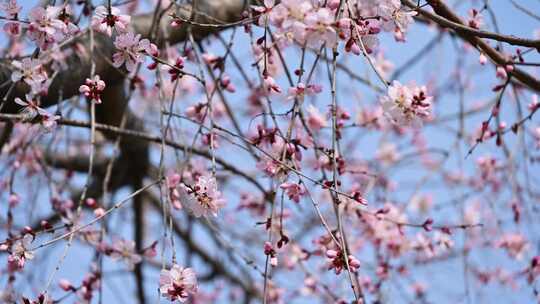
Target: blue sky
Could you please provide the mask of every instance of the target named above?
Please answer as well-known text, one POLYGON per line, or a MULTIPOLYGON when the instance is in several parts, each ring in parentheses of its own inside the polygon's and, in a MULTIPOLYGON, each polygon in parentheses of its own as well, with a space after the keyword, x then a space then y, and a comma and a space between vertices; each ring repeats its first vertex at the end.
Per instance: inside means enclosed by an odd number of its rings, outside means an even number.
MULTIPOLYGON (((429 266, 414 268, 413 278, 441 291, 435 297, 427 299, 434 303, 486 303, 496 301, 507 303, 527 303, 533 301, 530 287, 520 286, 516 291, 493 284, 479 291, 471 278, 470 287, 472 291, 468 300, 463 298, 465 279, 462 274, 463 263, 459 258, 429 266)), ((399 80, 403 83, 414 81, 418 84, 449 81, 458 61, 457 53, 466 52, 460 40, 454 41, 446 35, 440 44, 433 48, 412 68, 402 75, 399 80)), ((426 30, 425 25, 415 25, 408 34, 406 44, 396 43, 390 35, 382 34, 381 45, 386 56, 399 67, 439 33, 434 30, 426 30)), ((540 22, 519 12, 506 0, 493 0, 489 3, 495 13, 501 32, 522 37, 532 37, 534 29, 540 29, 540 22)), ((106 278, 103 291, 104 303, 132 303, 135 291, 133 279, 121 263, 113 263, 106 257, 103 266, 113 273, 106 278)), ((467 73, 474 74, 474 88, 465 97, 467 109, 472 107, 476 101, 484 101, 494 97, 491 88, 497 83, 492 67, 485 67, 478 74, 478 53, 471 49, 462 63, 467 73)), ((37 258, 28 265, 34 268, 33 284, 17 286, 28 295, 37 293, 45 283, 63 249, 63 245, 40 251, 37 258)), ((344 74, 338 74, 338 98, 343 105, 353 109, 376 102, 376 96, 364 86, 353 82, 344 74)), ((82 274, 88 271, 92 255, 85 247, 78 244, 72 248, 56 278, 66 278, 80 283, 82 274)), ((448 159, 447 168, 461 164, 469 171, 474 167, 474 158, 487 152, 499 154, 492 142, 479 146, 470 159, 463 159, 468 146, 461 144, 461 155, 456 152, 448 159)), ((454 141, 454 135, 443 128, 427 125, 425 133, 431 147, 449 149, 454 141)), ((351 131, 344 141, 361 140, 367 148, 361 151, 350 151, 351 155, 361 155, 367 158, 373 157, 381 136, 351 131)), ((131 215, 128 207, 121 212, 114 212, 109 221, 112 232, 129 238, 133 234, 130 227, 131 215)), ((503 253, 495 253, 491 250, 474 254, 469 258, 479 265, 499 265, 515 267, 503 253)), ((439 115, 459 112, 457 95, 448 95, 435 101, 435 113, 439 115)), ((157 302, 157 289, 158 270, 146 266, 147 294, 150 303, 157 302)), ((208 231, 198 225, 195 229, 194 238, 218 256, 224 250, 216 247, 208 231)), ((399 286, 385 285, 384 290, 388 303, 407 303, 400 295, 400 289, 411 283, 397 279, 399 286)), ((361 57, 347 57, 346 65, 360 74, 367 75, 376 83, 377 79, 361 57)), ((238 58, 251 58, 248 37, 239 30, 234 50, 238 58)), ((391 175, 400 183, 415 183, 420 178, 413 167, 399 169, 391 175)), ((241 167, 247 167, 253 164, 243 161, 243 156, 233 149, 220 152, 223 157, 241 167)), ((436 187, 439 181, 433 180, 433 186, 426 190, 438 197, 453 197, 456 191, 436 187)), ((284 286, 293 282, 296 286, 303 280, 302 276, 292 277, 285 273, 276 276, 276 281, 284 286)), ((154 237, 162 233, 162 224, 156 216, 149 216, 149 229, 154 237)), ((237 189, 247 187, 244 183, 235 181, 232 187, 225 194, 230 202, 238 200, 237 189)), ((537 227, 532 225, 517 227, 538 245, 537 227)), ((481 7, 483 1, 459 1, 457 8, 463 16, 470 6, 481 7)), ((298 49, 291 48, 285 53, 288 64, 293 67, 298 65, 298 49)), ((437 213, 435 220, 459 220, 454 209, 437 213)), ((245 225, 246 233, 262 233, 260 227, 255 226, 253 219, 238 222, 245 225)), ((473 130, 485 117, 486 112, 467 121, 467 130, 473 130)), ((538 0, 519 0, 520 5, 538 10, 540 4, 538 0)), ((328 99, 328 94, 323 94, 312 102, 323 108, 328 99)), ((181 242, 176 243, 179 261, 185 261, 186 257, 181 242)), ((201 273, 206 272, 200 260, 193 258, 192 265, 201 273)), ((203 292, 211 293, 217 284, 205 284, 200 287, 203 292)), ((532 178, 537 181, 540 177, 538 168, 531 167, 532 178)), ((210 47, 216 54, 221 54, 223 49, 214 42, 210 47)), ((130 194, 126 188, 114 197, 118 200, 130 194)), ((47 199, 48 194, 44 193, 33 201, 39 204, 47 199)), ((400 193, 393 193, 397 197, 410 195, 412 191, 408 188, 400 193)), ((540 54, 534 54, 529 57, 532 62, 540 62, 540 54)), ((293 303, 313 303, 313 299, 303 298, 293 303)), ((248 128, 250 121, 244 120, 240 122, 244 130, 248 128)), ((234 81, 241 81, 240 75, 230 72, 234 81)), ((249 255, 260 253, 260 247, 245 253, 249 255)), ((261 253, 255 258, 259 266, 263 266, 261 253)), ((459 231, 456 235, 456 243, 461 242, 463 236, 459 231)), ((351 293, 344 284, 338 291, 351 293)), ((262 279, 252 271, 252 277, 262 283, 262 279)), ((320 69, 319 78, 324 80, 325 70, 320 69)), ((451 122, 446 127, 455 129, 457 122, 451 122)), ((235 303, 224 297, 219 303, 235 303)), ((27 9, 31 1, 20 1, 27 9)), ((226 220, 220 217, 215 220, 226 225, 226 220)), ((335 277, 330 273, 325 276, 329 281, 335 277)), ((47 211, 37 209, 34 216, 47 211)), ((244 102, 242 98, 236 98, 236 103, 244 102)), ((485 16, 486 23, 491 24, 489 17, 485 16)), ((328 81, 323 83, 328 93, 328 81)), ((504 193, 503 196, 511 197, 512 193, 504 193)), ((530 69, 538 77, 538 70, 530 69)), ((516 141, 509 138, 509 145, 516 141)), ((287 87, 283 78, 280 83, 287 87)), ((314 60, 311 54, 307 60, 314 60)), ((157 159, 158 154, 154 154, 152 158, 157 159)), ((317 268, 317 262, 310 265, 317 268)), ((84 179, 77 177, 81 184, 84 179)), ((402 151, 406 154, 407 146, 402 151)), ((34 187, 39 187, 39 180, 34 187)), ((180 222, 186 217, 179 217, 180 222)), ((404 293, 411 293, 405 288, 404 293)))

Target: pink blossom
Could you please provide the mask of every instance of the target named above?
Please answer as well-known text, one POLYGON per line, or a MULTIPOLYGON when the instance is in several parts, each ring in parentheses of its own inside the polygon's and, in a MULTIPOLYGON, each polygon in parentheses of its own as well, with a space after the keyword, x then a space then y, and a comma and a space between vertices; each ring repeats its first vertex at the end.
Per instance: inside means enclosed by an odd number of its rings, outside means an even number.
POLYGON ((361 265, 360 261, 352 255, 348 255, 347 260, 347 264, 344 258, 342 251, 339 249, 335 250, 326 250, 326 256, 328 263, 328 270, 334 269, 335 274, 340 274, 348 265, 351 272, 356 272, 361 265))
POLYGON ((0 5, 0 10, 3 11, 8 19, 16 19, 22 8, 22 7, 17 4, 17 0, 4 0, 0 5))
POLYGON ((93 272, 86 275, 78 291, 78 295, 82 301, 81 303, 88 304, 90 304, 92 301, 94 291, 96 291, 100 285, 100 274, 98 274, 94 272, 93 272))
POLYGON ((198 104, 191 106, 187 107, 186 112, 186 116, 192 119, 197 121, 202 122, 206 116, 207 112, 207 105, 202 103, 198 103, 198 104))
POLYGON ((16 22, 8 22, 4 24, 3 29, 8 35, 13 36, 19 36, 21 32, 21 28, 20 23, 16 22))
POLYGON ((15 68, 11 75, 11 80, 14 82, 21 81, 21 80, 28 84, 31 88, 33 94, 37 94, 43 89, 44 83, 48 77, 46 72, 39 59, 29 58, 25 58, 20 61, 13 60, 12 64, 15 68))
POLYGON ((48 6, 46 9, 40 6, 39 6, 32 9, 29 14, 29 18, 30 24, 28 28, 28 34, 31 39, 37 42, 40 48, 47 49, 50 45, 60 41, 64 38, 68 28, 66 24, 62 20, 58 19, 63 8, 61 7, 48 6))
POLYGON ((431 242, 428 237, 427 237, 422 233, 417 233, 415 238, 416 239, 412 241, 412 247, 417 251, 421 253, 426 257, 429 258, 433 258, 435 255, 434 248, 431 242))
POLYGON ((22 302, 20 303, 29 304, 52 304, 56 303, 52 300, 50 295, 46 293, 40 293, 36 299, 31 301, 27 298, 26 297, 22 297, 22 302))
POLYGON ((143 251, 144 256, 148 258, 152 258, 157 256, 157 251, 156 247, 158 243, 157 241, 154 241, 150 246, 146 247, 143 251))
POLYGON ((35 238, 31 235, 27 234, 21 239, 16 241, 13 246, 11 255, 8 258, 8 265, 10 270, 13 271, 19 270, 23 268, 25 264, 26 260, 32 260, 34 257, 34 252, 30 250, 31 244, 35 238))
POLYGON ((266 13, 270 11, 271 9, 275 4, 275 0, 264 0, 263 5, 264 6, 260 6, 252 5, 251 8, 255 11, 261 13, 266 13))
POLYGON ((273 246, 270 242, 265 242, 264 247, 264 254, 270 257, 270 265, 273 265, 271 266, 276 267, 278 264, 277 253, 273 246))
MULTIPOLYGON (((278 28, 280 33, 287 39, 293 40, 294 39, 300 43, 304 43, 306 39, 306 34, 307 26, 305 20, 307 16, 313 9, 312 1, 302 0, 285 0, 280 2, 280 4, 274 7, 270 13, 270 22, 278 28)), ((311 23, 314 27, 314 31, 318 19, 316 15, 310 19, 312 19, 311 23)))
POLYGON ((97 201, 93 198, 88 198, 85 200, 85 204, 89 207, 92 208, 96 208, 98 205, 97 201))
POLYGON ((225 74, 225 75, 222 76, 220 80, 220 85, 226 90, 231 93, 232 93, 236 92, 236 88, 232 82, 230 76, 225 74))
POLYGON ((135 248, 135 242, 131 240, 120 239, 115 241, 112 245, 110 257, 115 260, 124 260, 130 270, 134 269, 134 265, 139 263, 143 260, 140 255, 136 253, 135 248))
POLYGON ((180 193, 178 189, 179 184, 180 186, 181 176, 177 173, 172 173, 167 176, 166 181, 167 186, 169 195, 169 198, 172 204, 175 209, 180 210, 182 207, 180 199, 180 193))
POLYGON ((276 76, 282 69, 279 61, 277 52, 274 48, 266 49, 261 45, 254 43, 252 48, 256 61, 258 64, 259 69, 263 71, 263 76, 271 76, 276 76))
POLYGON ((355 272, 360 268, 361 264, 359 260, 354 256, 353 255, 349 255, 348 258, 349 267, 350 267, 352 272, 355 272))
POLYGON ((219 148, 219 142, 218 137, 215 133, 212 132, 208 133, 202 134, 201 141, 204 146, 211 147, 212 149, 216 149, 219 148))
POLYGON ((351 23, 352 29, 342 29, 342 36, 348 39, 345 45, 345 49, 347 52, 351 52, 357 55, 361 55, 362 51, 361 44, 369 55, 371 53, 378 47, 379 41, 375 34, 376 34, 381 30, 373 24, 367 21, 361 22, 354 22, 347 19, 343 19, 339 21, 339 26, 344 26, 341 24, 351 23))
POLYGON ((409 206, 412 211, 414 211, 422 213, 427 213, 431 208, 433 204, 433 199, 432 195, 429 195, 415 194, 412 198, 409 206))
POLYGON ((448 233, 441 232, 439 231, 435 231, 433 238, 435 246, 435 254, 438 255, 446 252, 454 246, 454 242, 451 237, 448 233))
MULTIPOLYGON (((350 194, 350 195, 355 203, 358 203, 362 205, 367 205, 368 203, 368 202, 361 190, 359 185, 355 185, 353 186, 353 190, 350 194)), ((351 201, 349 200, 348 200, 349 202, 351 201)))
POLYGON ((363 35, 361 36, 361 40, 365 48, 367 53, 370 54, 376 50, 378 48, 379 44, 379 40, 377 37, 377 36, 369 34, 370 35, 363 35))
POLYGON ((301 184, 294 183, 288 182, 286 182, 282 184, 281 183, 280 188, 285 190, 289 198, 290 199, 297 203, 299 203, 301 196, 303 196, 306 192, 305 187, 301 184))
POLYGON ((13 193, 9 195, 8 202, 9 206, 12 208, 18 205, 20 201, 20 197, 17 194, 13 193))
POLYGON ((58 115, 54 115, 47 112, 43 112, 42 114, 41 112, 41 124, 45 130, 45 131, 49 132, 53 130, 57 127, 58 121, 61 117, 58 115))
POLYGON ((376 152, 376 156, 379 161, 385 166, 389 166, 399 160, 400 156, 397 150, 397 148, 395 144, 387 142, 384 142, 378 149, 376 152))
POLYGON ((496 69, 496 77, 503 80, 507 79, 508 75, 507 74, 507 70, 502 66, 498 66, 496 69))
POLYGON ((469 27, 476 29, 480 29, 484 22, 483 21, 483 17, 481 13, 475 9, 471 9, 468 14, 469 16, 467 23, 469 27))
POLYGON ((487 58, 484 53, 480 53, 479 59, 479 63, 482 65, 485 65, 487 62, 487 58))
POLYGON ((131 20, 131 16, 122 14, 120 14, 120 9, 115 7, 111 7, 111 14, 109 14, 109 10, 104 6, 98 6, 94 11, 95 14, 92 18, 91 24, 92 28, 98 31, 106 34, 111 37, 113 28, 119 34, 127 32, 128 27, 131 20))
POLYGON ((95 208, 93 212, 96 217, 100 217, 104 216, 106 211, 101 207, 95 208))
POLYGON ((310 104, 307 108, 308 115, 307 122, 310 128, 316 131, 328 126, 328 123, 326 118, 317 108, 310 104))
POLYGON ((45 110, 39 107, 39 103, 38 101, 33 99, 31 95, 26 95, 26 102, 21 99, 17 97, 13 100, 19 105, 24 107, 21 111, 22 116, 23 114, 23 120, 24 120, 28 121, 33 119, 39 115, 45 116, 49 116, 50 114, 45 110))
POLYGON ((384 0, 379 6, 380 17, 381 16, 383 20, 383 28, 388 31, 393 31, 397 30, 402 33, 406 32, 409 26, 414 22, 413 17, 417 14, 416 11, 410 10, 406 10, 401 8, 401 2, 398 0, 384 0))
POLYGON ((79 88, 79 92, 83 94, 87 99, 97 104, 101 104, 101 94, 105 88, 105 82, 101 80, 99 75, 95 75, 92 79, 87 78, 85 82, 85 85, 81 85, 79 88))
POLYGON ((319 85, 315 84, 311 84, 306 86, 302 83, 300 83, 295 87, 289 88, 289 95, 286 99, 291 99, 298 98, 301 100, 303 100, 305 96, 309 96, 317 94, 321 92, 323 88, 319 85))
MULTIPOLYGON (((2 3, 0 3, 0 8, 5 14, 7 19, 17 20, 18 16, 22 8, 22 7, 18 5, 16 0, 6 0, 2 3)), ((21 24, 17 21, 12 22, 6 22, 3 27, 3 29, 8 35, 15 36, 19 36, 21 32, 21 24)))
POLYGON ((528 107, 529 111, 534 112, 538 109, 540 108, 540 102, 538 96, 539 95, 533 94, 531 98, 531 103, 528 104, 528 107))
POLYGON ((395 41, 400 42, 405 42, 406 40, 404 32, 403 32, 397 28, 394 31, 394 37, 395 41))
POLYGON ((119 51, 113 54, 113 65, 116 67, 121 67, 125 62, 126 68, 130 72, 134 70, 137 64, 143 62, 144 58, 144 54, 155 56, 157 53, 157 47, 147 39, 140 40, 141 34, 136 35, 132 32, 127 32, 116 37, 114 44, 119 51))
POLYGON ((335 10, 339 7, 340 3, 340 0, 329 0, 327 3, 327 7, 331 9, 331 10, 335 10))
POLYGON ((183 205, 191 211, 195 217, 207 216, 210 215, 217 216, 219 209, 223 206, 225 202, 220 192, 217 188, 217 183, 214 177, 206 176, 199 176, 195 185, 191 186, 184 184, 183 183, 181 189, 183 189, 180 199, 183 205))
POLYGON ((263 5, 264 6, 250 5, 253 10, 261 15, 257 20, 257 25, 261 26, 265 26, 266 25, 269 19, 268 15, 272 10, 275 4, 275 0, 264 0, 263 5))
POLYGON ((307 13, 304 19, 304 22, 306 26, 306 38, 308 45, 315 47, 319 47, 324 44, 328 47, 333 47, 337 42, 337 34, 334 28, 334 15, 329 9, 325 8, 319 8, 318 10, 307 13))
POLYGON ((160 286, 160 293, 171 301, 173 302, 178 301, 182 303, 186 302, 190 296, 196 293, 198 288, 196 275, 192 268, 184 268, 176 264, 174 264, 170 270, 162 270, 160 274, 159 284, 160 286))
POLYGON ((496 158, 489 155, 483 155, 476 160, 477 167, 479 172, 479 179, 475 180, 474 184, 480 187, 484 187, 486 184, 490 184, 495 190, 499 188, 501 183, 500 177, 496 173, 500 171, 500 165, 496 158))
POLYGON ((361 125, 370 129, 374 128, 376 129, 382 127, 384 120, 380 119, 383 115, 383 110, 381 106, 378 105, 373 108, 369 108, 363 107, 357 114, 357 123, 361 125))
POLYGON ((76 291, 76 289, 69 281, 65 279, 63 279, 59 280, 59 284, 58 282, 60 288, 65 291, 76 291))
POLYGON ((525 237, 521 234, 517 233, 509 233, 502 236, 495 244, 496 247, 502 248, 506 249, 509 255, 513 258, 519 260, 523 258, 524 253, 528 250, 530 246, 528 242, 525 237))
POLYGON ((210 53, 203 53, 201 56, 204 62, 209 65, 213 67, 217 65, 221 60, 222 59, 218 56, 214 54, 210 53))
POLYGON ((266 158, 267 159, 262 158, 257 164, 257 168, 261 170, 267 175, 271 177, 277 177, 279 173, 282 173, 280 164, 272 159, 266 158))
POLYGON ((467 225, 475 225, 481 222, 482 218, 480 210, 481 206, 477 201, 476 203, 470 204, 465 208, 464 217, 464 223, 467 225))
POLYGON ((174 66, 169 69, 168 72, 171 76, 171 82, 173 82, 182 77, 183 76, 183 72, 182 71, 184 67, 185 59, 184 57, 178 56, 174 64, 174 66))
POLYGON ((167 181, 167 186, 170 188, 175 188, 179 186, 181 180, 181 176, 177 173, 175 173, 173 172, 167 176, 166 183, 167 181))
POLYGON ((540 149, 540 126, 538 127, 536 127, 533 131, 533 135, 536 141, 536 148, 539 149, 540 149))
POLYGON ((275 82, 274 78, 270 76, 266 76, 265 78, 264 76, 264 84, 268 92, 270 92, 281 93, 281 89, 277 83, 275 82))
POLYGON ((404 125, 412 125, 417 126, 421 125, 422 120, 429 117, 432 97, 427 96, 425 87, 409 86, 404 86, 397 81, 394 81, 388 89, 388 95, 381 98, 381 103, 386 116, 395 124, 404 125))
POLYGON ((301 292, 302 295, 307 296, 312 295, 316 295, 317 289, 317 281, 313 276, 309 275, 304 279, 304 287, 302 287, 301 292))
POLYGON ((141 41, 140 39, 139 46, 140 50, 145 52, 146 54, 151 56, 156 57, 159 55, 159 51, 156 45, 150 42, 150 40, 146 39, 142 39, 141 41))

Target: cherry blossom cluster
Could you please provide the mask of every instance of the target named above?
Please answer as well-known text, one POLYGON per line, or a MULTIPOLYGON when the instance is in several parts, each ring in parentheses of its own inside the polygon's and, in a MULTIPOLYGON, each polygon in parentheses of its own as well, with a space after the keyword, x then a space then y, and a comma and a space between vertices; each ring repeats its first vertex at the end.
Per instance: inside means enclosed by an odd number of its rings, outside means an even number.
POLYGON ((0 9, 5 15, 8 20, 14 20, 4 23, 3 30, 7 33, 12 36, 17 36, 21 34, 21 29, 20 22, 18 22, 18 16, 22 8, 17 2, 17 0, 7 0, 7 1, 0 3, 0 9))
POLYGON ((15 60, 11 63, 15 68, 11 76, 11 80, 14 82, 23 81, 30 86, 32 94, 38 94, 47 91, 48 87, 48 76, 46 71, 41 61, 41 60, 33 58, 25 58, 20 61, 15 60))
POLYGON ((207 216, 211 215, 217 217, 219 209, 223 207, 225 203, 221 193, 218 189, 216 179, 213 177, 206 175, 201 175, 196 178, 196 182, 191 185, 182 182, 180 174, 172 173, 167 177, 167 185, 169 193, 169 198, 172 204, 176 209, 187 208, 196 217, 207 216))
MULTIPOLYGON (((302 297, 335 303, 349 303, 348 294, 334 291, 348 276, 357 303, 364 303, 357 291, 379 302, 387 283, 400 277, 410 280, 410 302, 426 303, 431 282, 418 282, 410 272, 415 265, 448 261, 462 253, 465 272, 482 284, 495 283, 514 287, 524 282, 534 288, 540 275, 540 256, 533 245, 536 237, 522 227, 533 222, 536 171, 527 169, 540 163, 540 129, 533 116, 540 107, 537 96, 524 89, 528 84, 516 81, 535 48, 496 49, 474 53, 474 61, 497 82, 488 93, 497 95, 494 102, 463 103, 456 113, 438 121, 434 114, 434 98, 460 89, 464 100, 481 83, 475 83, 458 67, 448 90, 434 75, 427 86, 398 82, 406 66, 395 70, 380 46, 382 33, 393 35, 394 43, 404 43, 416 15, 428 6, 419 2, 417 7, 398 0, 264 0, 237 15, 244 19, 223 24, 195 11, 191 19, 183 20, 174 13, 160 15, 153 32, 142 33, 136 22, 137 1, 95 7, 88 1, 37 6, 23 11, 24 1, 0 0, 0 20, 9 42, 3 56, 11 75, 1 87, 9 89, 0 106, 1 113, 7 100, 20 111, 18 115, 2 114, 1 120, 16 122, 1 137, 1 153, 5 158, 0 175, 0 197, 6 198, 1 220, 6 233, 0 247, 6 262, 0 271, 10 277, 0 295, 0 302, 57 303, 52 295, 62 291, 79 303, 92 303, 102 291, 102 276, 108 273, 100 260, 119 262, 130 273, 138 274, 143 265, 163 265, 159 278, 148 284, 159 288, 159 294, 171 302, 222 303, 226 291, 229 302, 240 302, 240 290, 269 304, 302 297), (71 238, 94 252, 90 270, 75 283, 60 278, 56 290, 37 293, 28 298, 15 288, 24 271, 31 271, 43 246, 71 242, 71 238), (144 192, 144 204, 162 204, 151 211, 163 218, 163 230, 143 228, 145 238, 152 234, 151 246, 118 234, 110 238, 110 219, 136 210, 112 205, 117 188, 129 185, 133 191, 129 201, 144 192), (130 98, 126 125, 103 126, 113 135, 125 136, 112 145, 95 128, 96 119, 83 124, 72 120, 87 109, 84 100, 97 107, 114 107, 116 100, 104 100, 118 86, 130 98), (29 197, 22 189, 25 181, 47 181, 49 198, 45 208, 54 216, 31 227, 18 223, 29 197), (70 134, 54 127, 71 123, 99 133, 95 142, 74 145, 70 134), (458 134, 452 148, 429 139, 422 123, 458 134), (474 254, 495 251, 519 267, 513 268, 472 262, 474 254), (87 170, 87 162, 64 160, 90 153, 93 167, 81 199, 71 193, 87 170), (137 189, 132 168, 140 164, 122 163, 125 158, 143 161, 149 172, 141 172, 143 184, 153 178, 156 188, 137 189), (90 63, 73 88, 64 88, 65 75, 78 61, 90 63), (210 241, 229 250, 233 259, 219 251, 208 253, 196 234, 200 229, 212 234, 210 241), (493 151, 462 159, 462 145, 473 145, 467 157, 480 145, 493 151), (225 50, 190 34, 201 29, 223 44, 225 50), (192 252, 212 268, 208 275, 196 277, 200 263, 190 261, 192 252), (236 277, 237 271, 229 271, 229 263, 246 273, 253 271, 262 282, 236 277), (242 24, 245 31, 231 32, 229 46, 219 30, 242 24), (131 155, 131 140, 143 143, 145 156, 131 155), (353 59, 362 63, 379 78, 363 77, 353 59), (295 274, 302 279, 299 287, 277 274, 295 274), (108 46, 107 67, 95 66, 102 60, 102 44, 108 46), (226 278, 239 289, 224 287, 214 276, 226 278), (197 284, 209 278, 213 283, 211 293, 197 284), (111 174, 109 183, 92 190, 105 174, 111 174), (486 109, 489 114, 481 121, 468 118, 486 109), (344 74, 361 83, 360 87, 341 81, 344 74), (236 48, 231 46, 240 37, 252 40, 236 48), (170 41, 184 35, 185 43, 170 46, 170 41), (444 186, 445 195, 438 196, 433 184, 444 186), (189 250, 187 262, 181 262, 183 245, 189 250), (519 142, 522 154, 512 152, 513 141, 519 142), (87 194, 102 191, 103 202, 87 194), (159 169, 156 163, 157 145, 161 144, 159 169), (507 123, 512 111, 518 113, 513 124, 507 123), (443 123, 459 121, 459 130, 443 123), (457 154, 459 167, 449 167, 457 154), (501 52, 501 58, 493 58, 493 52, 501 52), (60 96, 55 108, 52 96, 60 96), (478 128, 467 129, 470 120, 478 128), (301 61, 289 56, 300 53, 301 61), (375 91, 364 94, 364 86, 375 91), (493 147, 488 139, 497 137, 493 147)), ((462 20, 470 35, 491 26, 483 17, 489 3, 483 8, 471 8, 462 20)), ((462 59, 475 50, 469 44, 455 45, 463 50, 462 59)), ((452 32, 456 41, 461 32, 452 32)))
POLYGON ((355 272, 359 269, 361 265, 359 260, 352 255, 348 255, 346 262, 342 251, 338 249, 339 250, 329 250, 325 253, 328 260, 328 269, 333 269, 336 274, 340 274, 343 270, 348 268, 353 272, 355 272))
POLYGON ((312 47, 319 47, 323 45, 334 47, 340 39, 347 41, 347 50, 360 55, 362 45, 367 50, 372 50, 378 43, 376 36, 381 30, 394 32, 397 40, 404 40, 404 35, 417 12, 402 8, 400 0, 362 1, 348 1, 343 3, 343 16, 337 19, 340 0, 335 0, 322 2, 306 0, 292 0, 280 1, 278 5, 272 0, 266 0, 263 6, 253 6, 253 10, 260 15, 257 22, 259 26, 274 25, 278 30, 278 35, 286 42, 296 42, 301 45, 306 44, 312 47), (351 14, 354 9, 355 15, 351 14))
POLYGON ((145 55, 155 56, 159 56, 158 50, 156 45, 152 43, 147 39, 140 39, 141 35, 130 32, 126 32, 126 33, 118 35, 115 40, 114 44, 118 51, 112 55, 113 65, 116 67, 120 67, 125 64, 127 70, 131 72, 135 70, 136 66, 144 61, 145 55))
POLYGON ((415 85, 403 85, 397 81, 394 81, 388 88, 388 93, 380 99, 385 115, 394 123, 400 125, 409 125, 418 126, 422 124, 422 121, 428 119, 431 114, 431 104, 432 98, 427 94, 427 90, 425 86, 419 87, 415 85))
POLYGON ((34 240, 34 236, 32 234, 28 233, 18 240, 11 244, 8 243, 0 245, 0 251, 6 251, 11 252, 7 259, 9 272, 14 272, 22 270, 28 260, 32 260, 34 257, 34 253, 31 249, 31 245, 34 240))
POLYGON ((96 104, 100 104, 101 102, 101 94, 105 88, 105 81, 101 80, 99 75, 95 75, 92 79, 87 78, 85 84, 80 86, 79 88, 79 92, 80 92, 89 100, 96 103, 96 104))
POLYGON ((159 289, 161 294, 173 302, 178 301, 182 303, 186 302, 192 294, 196 293, 198 288, 196 275, 192 268, 184 268, 174 263, 170 269, 165 269, 161 271, 159 281, 160 288, 159 289))
POLYGON ((117 34, 123 34, 127 32, 129 28, 129 25, 131 20, 131 16, 127 15, 121 14, 119 9, 116 7, 111 7, 109 13, 109 9, 104 6, 98 6, 94 11, 94 15, 92 16, 91 25, 93 29, 111 36, 114 28, 117 34))

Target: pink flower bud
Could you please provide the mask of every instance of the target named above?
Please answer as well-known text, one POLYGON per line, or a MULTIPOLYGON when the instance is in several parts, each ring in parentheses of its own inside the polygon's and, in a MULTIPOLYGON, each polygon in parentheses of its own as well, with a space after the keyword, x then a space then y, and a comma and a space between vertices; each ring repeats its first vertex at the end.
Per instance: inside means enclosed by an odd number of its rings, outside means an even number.
POLYGON ((264 247, 264 251, 266 255, 272 254, 270 253, 273 251, 273 247, 271 243, 269 242, 265 242, 264 247))
POLYGON ((353 256, 354 255, 349 255, 348 259, 349 265, 350 267, 355 269, 355 270, 361 266, 361 265, 360 261, 353 256))
POLYGON ((426 219, 424 223, 423 222, 422 226, 424 229, 424 230, 428 232, 432 230, 433 228, 432 226, 434 221, 432 220, 434 219, 429 218, 427 219, 426 219))
POLYGON ((341 0, 330 0, 329 2, 328 0, 327 7, 333 10, 337 9, 339 7, 340 1, 341 0))
POLYGON ((61 279, 58 284, 61 289, 65 291, 73 291, 75 289, 71 283, 67 280, 65 279, 61 279))
POLYGON ((13 193, 13 194, 10 195, 8 199, 9 206, 12 208, 19 204, 20 200, 19 196, 18 195, 13 193))
POLYGON ((167 184, 169 188, 176 188, 178 185, 181 179, 181 176, 177 173, 172 173, 174 174, 170 174, 167 178, 167 184))
POLYGON ((501 79, 505 79, 507 78, 507 74, 506 69, 501 66, 499 66, 498 68, 497 66, 496 73, 496 77, 501 79))
POLYGON ((87 198, 85 202, 88 207, 92 208, 96 207, 97 203, 95 199, 91 198, 87 198))
POLYGON ((94 214, 96 217, 100 217, 104 215, 105 214, 105 210, 104 209, 100 207, 101 208, 98 208, 94 210, 94 214))
POLYGON ((485 65, 487 62, 487 58, 482 52, 479 57, 479 62, 481 65, 485 65))
POLYGON ((157 251, 155 247, 155 246, 149 248, 144 251, 144 256, 150 258, 152 258, 156 256, 157 255, 157 251))
POLYGON ((327 258, 332 259, 334 259, 337 255, 338 254, 337 251, 333 250, 327 250, 326 253, 327 258))

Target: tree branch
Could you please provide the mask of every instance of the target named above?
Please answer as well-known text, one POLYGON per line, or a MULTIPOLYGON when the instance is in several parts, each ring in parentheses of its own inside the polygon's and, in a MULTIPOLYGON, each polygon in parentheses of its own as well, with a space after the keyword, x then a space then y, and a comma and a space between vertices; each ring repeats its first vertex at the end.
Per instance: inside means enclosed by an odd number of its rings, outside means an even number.
MULTIPOLYGON (((525 43, 523 39, 491 33, 488 36, 487 32, 475 30, 464 26, 464 22, 449 8, 440 0, 427 0, 428 4, 432 7, 436 14, 417 8, 417 5, 410 0, 402 0, 402 2, 409 7, 418 11, 420 15, 436 23, 443 28, 448 28, 454 30, 459 36, 484 53, 497 65, 503 65, 512 64, 501 53, 493 48, 481 38, 491 38, 510 43, 510 40, 514 44, 521 42, 525 43)), ((537 92, 540 92, 540 81, 526 72, 514 66, 513 71, 509 72, 513 78, 518 80, 525 86, 537 92)), ((528 43, 539 49, 540 47, 539 40, 534 43, 528 43)))
MULTIPOLYGON (((100 75, 107 85, 111 86, 122 82, 125 78, 125 74, 111 65, 110 60, 115 50, 112 39, 105 35, 95 32, 94 51, 95 55, 91 57, 89 33, 85 34, 64 46, 63 49, 73 49, 74 53, 66 58, 68 69, 59 72, 52 82, 46 96, 41 97, 41 106, 47 107, 55 104, 64 99, 79 95, 78 89, 90 75, 92 59, 95 63, 95 74, 100 75)), ((249 2, 246 0, 206 0, 198 2, 197 9, 194 14, 194 21, 200 23, 224 24, 240 20, 241 14, 249 2)), ((198 40, 202 39, 215 32, 223 29, 184 24, 179 27, 170 27, 171 18, 160 18, 160 23, 155 28, 154 42, 161 46, 166 42, 172 45, 185 40, 187 36, 187 28, 191 26, 194 37, 198 40)), ((154 20, 154 13, 149 13, 133 17, 132 24, 134 32, 148 38, 152 32, 154 20)), ((22 98, 29 90, 28 84, 19 81, 13 88, 7 99, 3 112, 14 113, 20 108, 13 101, 16 96, 22 98)), ((174 13, 178 16, 187 19, 192 15, 192 6, 185 4, 171 7, 158 13, 164 16, 174 13)), ((9 64, 1 64, 0 69, 0 83, 10 83, 12 70, 9 64)), ((0 86, 0 96, 4 96, 8 93, 10 85, 0 86)))

